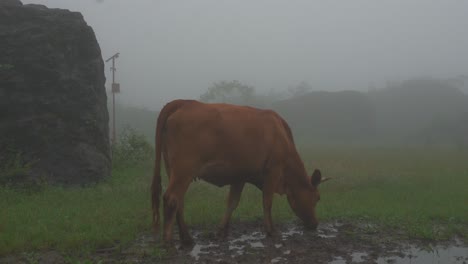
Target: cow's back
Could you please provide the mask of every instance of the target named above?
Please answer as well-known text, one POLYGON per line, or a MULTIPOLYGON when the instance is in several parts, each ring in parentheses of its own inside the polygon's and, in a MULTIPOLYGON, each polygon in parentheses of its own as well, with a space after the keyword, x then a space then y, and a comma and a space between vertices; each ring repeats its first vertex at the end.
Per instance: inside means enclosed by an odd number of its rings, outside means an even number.
POLYGON ((166 128, 165 147, 171 168, 194 177, 199 177, 220 186, 242 180, 254 183, 261 182, 261 174, 270 158, 281 159, 278 155, 288 155, 292 143, 287 131, 284 127, 282 119, 272 111, 226 104, 206 104, 198 102, 190 102, 180 108, 168 118, 166 128))

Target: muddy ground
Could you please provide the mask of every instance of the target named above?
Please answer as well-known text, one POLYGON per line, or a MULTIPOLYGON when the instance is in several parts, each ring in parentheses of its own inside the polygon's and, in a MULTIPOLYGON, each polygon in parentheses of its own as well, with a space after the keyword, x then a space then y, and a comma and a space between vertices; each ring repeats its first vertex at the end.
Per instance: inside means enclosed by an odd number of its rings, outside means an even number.
POLYGON ((410 240, 401 232, 397 230, 384 230, 374 225, 365 223, 357 224, 338 222, 321 223, 317 231, 308 231, 303 229, 299 222, 293 222, 275 225, 277 229, 277 235, 268 239, 263 233, 262 220, 252 222, 232 222, 230 235, 225 239, 220 239, 215 235, 217 230, 207 227, 191 227, 191 231, 194 237, 195 243, 192 247, 180 248, 176 228, 174 236, 176 246, 168 250, 154 250, 161 244, 149 234, 143 234, 129 246, 100 249, 90 255, 66 257, 54 251, 30 253, 0 258, 0 263, 75 263, 79 260, 94 263, 257 263, 328 263, 332 264, 353 263, 452 263, 468 264, 468 245, 460 239, 454 238, 449 241, 435 243, 430 241, 410 240))

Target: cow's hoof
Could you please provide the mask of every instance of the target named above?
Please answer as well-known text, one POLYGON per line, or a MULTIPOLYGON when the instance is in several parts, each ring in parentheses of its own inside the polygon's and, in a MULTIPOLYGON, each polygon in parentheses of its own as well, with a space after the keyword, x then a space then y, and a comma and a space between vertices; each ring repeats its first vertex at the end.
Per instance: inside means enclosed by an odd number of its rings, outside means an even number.
POLYGON ((162 248, 168 253, 171 254, 177 252, 177 249, 174 242, 172 240, 168 241, 164 240, 162 244, 162 248))
POLYGON ((216 235, 218 239, 222 240, 226 239, 229 233, 229 231, 228 230, 224 228, 220 228, 217 233, 216 235))
POLYGON ((192 237, 188 236, 186 237, 185 237, 181 239, 181 243, 182 247, 190 247, 194 245, 194 241, 192 237))
POLYGON ((267 237, 274 237, 278 235, 279 234, 275 228, 270 229, 272 230, 266 230, 265 232, 267 237))

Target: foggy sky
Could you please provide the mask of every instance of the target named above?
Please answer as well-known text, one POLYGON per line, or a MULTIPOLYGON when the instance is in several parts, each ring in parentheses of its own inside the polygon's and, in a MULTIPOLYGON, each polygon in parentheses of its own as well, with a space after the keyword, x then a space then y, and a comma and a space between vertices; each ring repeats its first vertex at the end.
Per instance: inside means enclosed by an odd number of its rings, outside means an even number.
MULTIPOLYGON (((303 81, 310 83, 317 90, 336 90, 353 89, 366 90, 371 84, 381 87, 388 81, 427 76, 447 78, 468 73, 468 0, 387 0, 319 1, 239 0, 235 1, 219 0, 176 1, 144 0, 23 0, 24 4, 31 3, 44 4, 52 8, 62 8, 81 12, 89 25, 93 27, 102 50, 104 60, 118 52, 116 80, 121 83, 122 93, 117 96, 118 101, 157 110, 167 101, 176 98, 197 98, 214 82, 224 80, 238 80, 252 86, 261 91, 286 89, 303 81)), ((110 64, 106 64, 107 86, 111 81, 110 64)))

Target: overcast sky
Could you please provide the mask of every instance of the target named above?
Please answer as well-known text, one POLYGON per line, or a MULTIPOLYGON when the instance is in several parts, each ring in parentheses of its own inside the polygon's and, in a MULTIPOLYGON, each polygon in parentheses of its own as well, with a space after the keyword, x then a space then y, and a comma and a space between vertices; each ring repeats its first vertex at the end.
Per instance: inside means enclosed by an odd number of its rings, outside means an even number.
MULTIPOLYGON (((320 1, 268 0, 180 0, 23 0, 23 4, 34 3, 81 12, 89 25, 93 27, 102 50, 104 60, 118 52, 116 80, 121 83, 122 94, 117 95, 119 101, 158 110, 166 101, 177 98, 196 98, 214 82, 224 80, 238 80, 252 86, 261 91, 286 89, 305 80, 317 90, 367 89, 370 85, 383 86, 388 81, 424 76, 448 78, 468 73, 468 1, 462 0, 324 0, 320 1)), ((110 64, 106 64, 107 84, 111 83, 110 64)))

